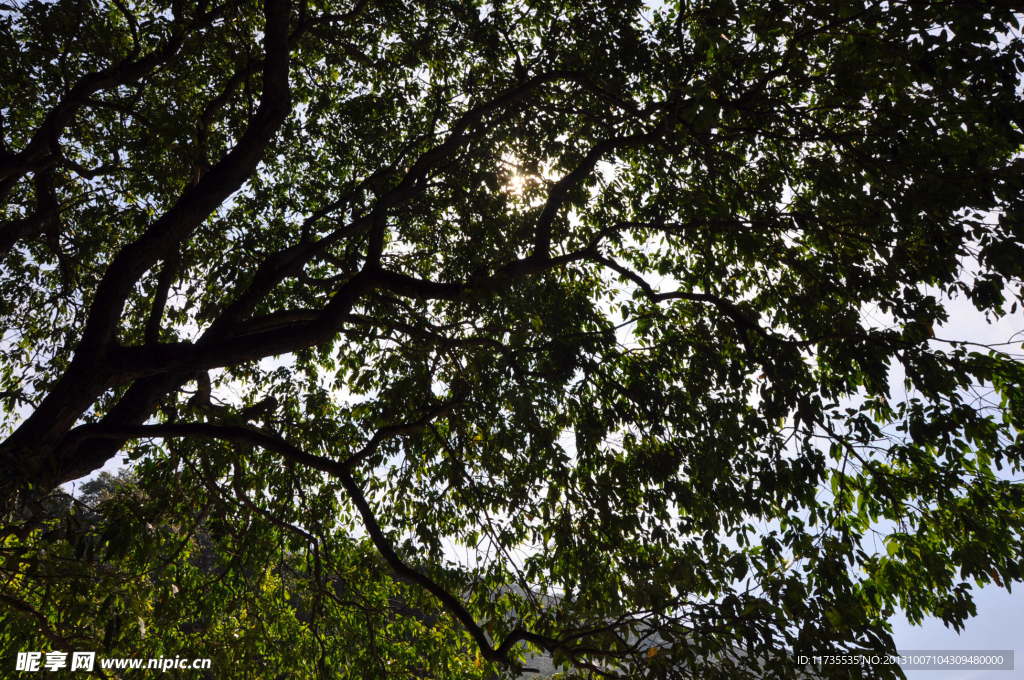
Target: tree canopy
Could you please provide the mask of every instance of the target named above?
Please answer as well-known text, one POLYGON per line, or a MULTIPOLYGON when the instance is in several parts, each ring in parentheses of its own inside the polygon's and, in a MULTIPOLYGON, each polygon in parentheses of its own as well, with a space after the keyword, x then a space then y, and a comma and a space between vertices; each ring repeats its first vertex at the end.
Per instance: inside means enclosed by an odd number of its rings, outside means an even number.
MULTIPOLYGON (((993 319, 1015 313, 1024 293, 1023 18, 1013 3, 967 2, 504 0, 5 0, 0 7, 0 404, 0 499, 3 503, 0 649, 91 650, 114 655, 213 657, 216 677, 317 678, 483 677, 520 674, 538 651, 578 677, 793 677, 795 655, 892 650, 888 619, 898 610, 960 626, 972 615, 971 585, 1022 581, 1024 368, 1013 346, 976 346, 942 325, 955 298, 993 319), (123 458, 132 471, 72 498, 66 485, 123 458)), ((899 675, 893 666, 817 668, 819 675, 899 675)))

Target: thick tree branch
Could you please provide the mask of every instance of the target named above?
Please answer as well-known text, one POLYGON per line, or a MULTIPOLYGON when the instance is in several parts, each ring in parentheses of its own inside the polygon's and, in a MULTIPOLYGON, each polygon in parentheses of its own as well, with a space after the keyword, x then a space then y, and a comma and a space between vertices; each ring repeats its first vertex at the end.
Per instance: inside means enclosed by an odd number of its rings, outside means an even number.
POLYGON ((177 270, 180 257, 179 251, 176 252, 164 261, 153 296, 152 306, 144 331, 144 341, 148 344, 154 344, 159 342, 160 330, 162 319, 170 289, 177 275, 177 270))
POLYGON ((207 173, 197 185, 186 190, 174 205, 137 240, 119 253, 109 267, 98 289, 77 354, 89 354, 100 351, 112 341, 127 293, 141 275, 176 247, 180 240, 196 228, 226 200, 254 171, 264 152, 290 111, 290 98, 288 82, 289 56, 287 33, 290 8, 289 0, 267 0, 265 10, 267 26, 264 43, 268 61, 264 69, 264 87, 255 117, 233 149, 207 173))
POLYGON ((197 227, 233 193, 254 171, 265 150, 290 111, 288 29, 290 10, 289 0, 266 0, 266 16, 264 86, 257 113, 236 146, 194 186, 187 189, 175 204, 136 241, 123 249, 114 259, 98 287, 82 337, 70 366, 52 391, 33 414, 5 441, 2 448, 17 455, 32 450, 35 455, 47 455, 79 416, 112 382, 109 367, 110 352, 125 300, 141 275, 178 246, 180 240, 197 227))

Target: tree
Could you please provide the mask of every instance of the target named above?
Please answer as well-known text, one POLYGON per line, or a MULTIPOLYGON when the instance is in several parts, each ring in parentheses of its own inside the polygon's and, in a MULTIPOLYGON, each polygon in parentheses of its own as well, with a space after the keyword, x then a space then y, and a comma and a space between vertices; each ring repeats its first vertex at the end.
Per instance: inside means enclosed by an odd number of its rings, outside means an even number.
MULTIPOLYGON (((1024 279, 1020 14, 1008 3, 706 1, 649 5, 634 0, 506 2, 388 0, 112 2, 9 0, 2 7, 2 141, 0 152, 3 441, 0 445, 6 650, 52 643, 113 654, 216 656, 218 677, 463 677, 520 671, 532 649, 583 676, 744 677, 791 673, 794 655, 892 649, 887 620, 897 608, 959 627, 973 612, 970 585, 1021 581, 1024 488, 1005 474, 1021 471, 1024 369, 1012 351, 936 337, 956 296, 994 318, 1016 313, 1024 279), (124 454, 133 461, 133 478, 82 510, 59 489, 124 454)), ((892 666, 870 666, 858 674, 898 675, 892 666)))

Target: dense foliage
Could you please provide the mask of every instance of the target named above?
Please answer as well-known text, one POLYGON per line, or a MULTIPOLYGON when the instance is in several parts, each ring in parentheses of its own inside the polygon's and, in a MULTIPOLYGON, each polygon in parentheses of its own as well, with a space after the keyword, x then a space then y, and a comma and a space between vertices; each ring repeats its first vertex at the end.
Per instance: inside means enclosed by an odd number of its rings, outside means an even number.
MULTIPOLYGON (((943 326, 949 300, 963 299, 991 318, 1018 313, 1024 275, 1023 18, 998 2, 931 3, 771 0, 736 2, 377 0, 5 0, 0 7, 0 404, 2 664, 27 649, 91 650, 110 655, 213 657, 216 678, 460 678, 519 673, 536 651, 578 676, 726 677, 792 676, 793 655, 891 649, 887 621, 896 609, 960 626, 972 614, 971 585, 1022 581, 1023 526, 1024 368, 1010 346, 976 347, 943 326), (125 457, 132 471, 69 496, 67 484, 125 457)), ((821 674, 898 674, 891 666, 821 668, 821 674)))

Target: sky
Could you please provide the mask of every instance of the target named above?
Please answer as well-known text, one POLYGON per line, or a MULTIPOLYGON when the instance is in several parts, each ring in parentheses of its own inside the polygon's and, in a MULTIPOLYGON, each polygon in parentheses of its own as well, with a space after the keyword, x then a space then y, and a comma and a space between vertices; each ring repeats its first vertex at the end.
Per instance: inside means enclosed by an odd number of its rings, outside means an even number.
POLYGON ((961 635, 947 628, 938 620, 928 620, 921 626, 910 626, 904 616, 893 619, 894 639, 899 650, 1015 650, 1014 670, 906 670, 907 680, 1024 680, 1024 596, 1019 588, 1011 594, 993 585, 975 591, 977 616, 969 621, 961 635))

